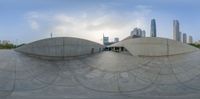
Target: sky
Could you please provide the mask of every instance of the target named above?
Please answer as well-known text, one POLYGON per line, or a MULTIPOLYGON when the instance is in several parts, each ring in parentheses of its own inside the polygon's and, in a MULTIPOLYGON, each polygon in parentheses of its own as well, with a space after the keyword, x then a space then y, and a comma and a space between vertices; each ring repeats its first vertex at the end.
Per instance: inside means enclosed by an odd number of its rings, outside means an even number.
POLYGON ((110 41, 113 41, 115 37, 119 37, 120 40, 130 35, 130 33, 136 26, 146 31, 147 36, 151 35, 150 34, 150 25, 151 19, 156 18, 157 32, 158 37, 163 37, 172 39, 173 31, 173 20, 179 20, 180 26, 180 31, 189 35, 193 36, 194 40, 200 40, 200 1, 196 0, 0 0, 0 40, 9 40, 16 44, 27 43, 35 41, 40 39, 49 38, 51 33, 53 34, 53 37, 76 37, 86 39, 100 43, 102 43, 103 34, 110 37, 110 41))

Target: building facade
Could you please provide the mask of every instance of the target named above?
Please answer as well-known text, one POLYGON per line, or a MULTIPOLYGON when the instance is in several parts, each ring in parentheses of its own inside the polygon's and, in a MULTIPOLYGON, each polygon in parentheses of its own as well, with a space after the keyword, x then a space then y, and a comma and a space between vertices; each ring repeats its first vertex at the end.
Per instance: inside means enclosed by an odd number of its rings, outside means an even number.
POLYGON ((193 43, 193 39, 192 36, 189 36, 188 43, 191 44, 193 43))
POLYGON ((185 33, 183 33, 183 43, 187 43, 187 34, 185 33))
POLYGON ((139 28, 135 28, 131 31, 131 35, 130 33, 131 37, 135 38, 133 37, 145 37, 146 35, 146 34, 145 30, 143 30, 139 28))
POLYGON ((142 32, 142 37, 146 37, 146 31, 144 29, 142 32))
POLYGON ((151 36, 152 37, 157 37, 156 30, 156 21, 157 20, 153 19, 151 21, 151 31, 150 29, 151 33, 150 32, 151 36))
POLYGON ((109 43, 109 37, 105 37, 103 34, 103 45, 107 45, 105 44, 109 43))
POLYGON ((119 42, 119 38, 117 37, 115 37, 114 40, 114 42, 119 42))
POLYGON ((179 21, 178 20, 174 20, 173 23, 173 39, 177 41, 181 41, 181 34, 179 28, 179 21))
POLYGON ((0 43, 4 45, 6 44, 10 44, 11 42, 8 40, 4 40, 0 43))

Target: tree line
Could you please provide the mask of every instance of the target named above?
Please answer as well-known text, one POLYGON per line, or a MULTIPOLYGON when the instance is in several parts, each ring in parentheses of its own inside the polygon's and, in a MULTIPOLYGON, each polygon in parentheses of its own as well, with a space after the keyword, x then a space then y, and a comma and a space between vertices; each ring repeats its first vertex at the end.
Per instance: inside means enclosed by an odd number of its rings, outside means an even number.
POLYGON ((12 49, 18 47, 16 45, 7 43, 8 44, 0 44, 0 49, 12 49))
POLYGON ((195 47, 200 48, 200 44, 190 44, 190 45, 195 47))

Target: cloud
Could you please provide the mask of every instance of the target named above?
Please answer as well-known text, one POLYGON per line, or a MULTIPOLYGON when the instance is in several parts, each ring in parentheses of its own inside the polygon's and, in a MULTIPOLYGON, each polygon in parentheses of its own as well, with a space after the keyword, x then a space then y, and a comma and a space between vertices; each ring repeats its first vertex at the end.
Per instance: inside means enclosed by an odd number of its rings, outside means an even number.
POLYGON ((137 10, 141 10, 151 12, 152 6, 148 5, 136 5, 137 10))
POLYGON ((36 12, 31 12, 27 14, 26 17, 27 20, 31 29, 34 30, 39 30, 40 25, 39 24, 37 21, 37 19, 41 18, 40 17, 38 13, 36 12))
POLYGON ((39 30, 39 25, 37 21, 33 20, 29 20, 30 27, 34 30, 39 30))
POLYGON ((53 36, 69 36, 83 38, 87 39, 101 43, 103 33, 107 36, 110 36, 112 40, 115 37, 120 37, 120 39, 122 39, 129 35, 131 30, 135 27, 140 27, 144 29, 148 28, 147 27, 147 16, 151 13, 151 9, 149 6, 139 5, 140 6, 136 6, 135 10, 129 12, 129 11, 125 12, 111 11, 112 10, 106 11, 106 7, 98 9, 96 12, 89 12, 89 11, 76 13, 76 15, 70 15, 64 12, 65 13, 54 13, 52 14, 47 12, 47 13, 32 12, 28 13, 26 17, 29 23, 30 27, 34 30, 38 30, 38 32, 43 32, 47 34, 45 35, 49 35, 49 33, 53 32, 53 36))

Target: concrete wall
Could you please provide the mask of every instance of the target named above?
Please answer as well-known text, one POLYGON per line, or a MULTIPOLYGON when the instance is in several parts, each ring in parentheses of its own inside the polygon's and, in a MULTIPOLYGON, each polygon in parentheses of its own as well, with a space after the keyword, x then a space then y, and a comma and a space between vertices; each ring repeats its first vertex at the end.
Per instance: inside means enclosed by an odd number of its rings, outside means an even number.
POLYGON ((112 45, 109 47, 120 47, 122 46, 126 48, 132 55, 143 56, 160 56, 173 55, 185 53, 191 52, 199 50, 199 49, 189 45, 169 39, 163 38, 146 37, 148 38, 140 38, 128 39, 112 45))
POLYGON ((95 53, 100 52, 100 50, 103 50, 104 46, 100 44, 90 41, 82 39, 69 37, 56 37, 58 38, 53 38, 45 39, 33 42, 33 43, 28 44, 16 49, 16 51, 28 54, 41 56, 54 57, 70 57, 83 55, 95 53), (93 48, 93 52, 92 50, 93 48))

